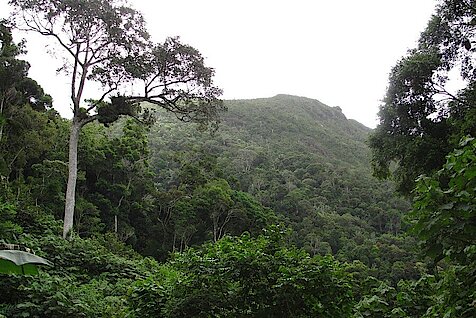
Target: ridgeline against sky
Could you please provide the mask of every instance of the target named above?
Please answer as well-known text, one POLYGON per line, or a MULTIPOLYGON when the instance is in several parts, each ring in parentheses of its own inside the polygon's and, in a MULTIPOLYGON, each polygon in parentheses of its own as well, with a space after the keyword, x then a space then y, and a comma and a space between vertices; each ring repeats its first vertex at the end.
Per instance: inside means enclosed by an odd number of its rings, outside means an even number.
MULTIPOLYGON (((235 99, 269 97, 278 94, 290 94, 318 99, 331 106, 340 106, 347 117, 355 119, 369 127, 376 127, 378 107, 386 89, 389 71, 397 59, 416 44, 419 34, 423 31, 436 3, 432 0, 374 1, 293 1, 247 0, 230 2, 181 0, 158 3, 138 0, 130 2, 132 6, 144 14, 148 29, 154 41, 162 42, 167 36, 180 36, 184 42, 198 49, 205 56, 207 65, 212 65, 216 70, 216 84, 224 90, 224 99, 235 99)), ((55 73, 60 64, 49 56, 44 47, 45 40, 27 36, 27 58, 32 64, 30 75, 42 83, 46 91, 51 93, 62 116, 72 117, 68 91, 69 79, 55 73)), ((0 6, 0 18, 8 16, 9 8, 1 1, 0 6)), ((86 91, 85 96, 94 97, 97 87, 86 91)))

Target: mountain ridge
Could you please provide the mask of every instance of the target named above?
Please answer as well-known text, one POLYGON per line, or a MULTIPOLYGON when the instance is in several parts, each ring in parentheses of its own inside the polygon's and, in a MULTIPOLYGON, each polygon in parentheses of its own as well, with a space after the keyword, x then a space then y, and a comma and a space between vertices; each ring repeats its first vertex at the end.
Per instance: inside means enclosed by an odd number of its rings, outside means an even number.
POLYGON ((305 151, 312 149, 322 156, 330 156, 335 159, 347 161, 352 164, 357 164, 369 159, 369 148, 364 144, 371 129, 356 121, 347 119, 339 107, 330 107, 317 100, 304 97, 282 94, 268 98, 225 100, 228 111, 223 114, 222 129, 230 128, 240 130, 247 136, 249 141, 279 143, 289 141, 288 150, 305 151), (357 161, 345 157, 349 149, 360 159, 357 161))

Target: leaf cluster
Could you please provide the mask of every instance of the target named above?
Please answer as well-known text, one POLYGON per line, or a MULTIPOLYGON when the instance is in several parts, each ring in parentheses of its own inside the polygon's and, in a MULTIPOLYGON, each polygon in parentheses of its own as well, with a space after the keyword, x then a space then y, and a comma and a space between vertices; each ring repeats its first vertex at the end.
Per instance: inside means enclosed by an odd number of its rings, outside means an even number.
POLYGON ((306 317, 312 316, 329 317, 350 317, 352 297, 349 278, 341 265, 330 257, 311 257, 302 250, 284 247, 279 229, 275 228, 265 234, 254 239, 247 234, 235 238, 227 237, 214 244, 207 244, 199 249, 190 249, 183 253, 177 255, 163 267, 159 275, 136 283, 129 298, 130 303, 137 315, 154 315, 160 317, 190 316, 195 317, 306 317))

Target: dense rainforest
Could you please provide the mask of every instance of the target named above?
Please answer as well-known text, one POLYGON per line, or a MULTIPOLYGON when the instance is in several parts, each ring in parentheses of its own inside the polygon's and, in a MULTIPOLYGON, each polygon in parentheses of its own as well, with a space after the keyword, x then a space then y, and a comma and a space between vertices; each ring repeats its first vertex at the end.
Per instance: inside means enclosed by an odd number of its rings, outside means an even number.
POLYGON ((41 266, 37 276, 0 273, 0 317, 476 317, 476 139, 473 54, 476 10, 473 1, 441 1, 417 47, 400 60, 390 73, 389 88, 379 112, 380 125, 373 130, 345 117, 340 107, 330 107, 314 99, 287 95, 248 100, 219 100, 220 90, 212 85, 213 70, 205 67, 199 52, 174 38, 152 47, 145 56, 139 54, 148 41, 139 16, 133 10, 100 0, 85 1, 80 11, 76 1, 17 1, 9 3, 34 17, 45 13, 46 24, 26 22, 33 29, 61 22, 82 31, 85 24, 107 19, 108 51, 96 46, 93 60, 80 48, 84 41, 73 42, 73 78, 83 83, 93 79, 114 90, 115 81, 130 78, 145 80, 145 96, 114 96, 109 103, 105 95, 81 105, 82 86, 73 86, 74 119, 64 119, 54 110, 54 101, 28 73, 29 64, 20 57, 25 44, 13 38, 10 21, 0 22, 0 243, 18 244, 49 260, 52 266, 41 266), (468 86, 455 95, 443 89, 450 69, 459 67, 468 86), (113 58, 107 59, 120 41, 126 41, 119 31, 125 27, 115 14, 119 13, 139 26, 130 40, 113 58), (67 226, 69 193, 73 195, 72 229, 67 226), (84 9, 96 20, 82 19, 84 9), (165 65, 174 65, 171 72, 164 72, 165 65), (168 89, 178 81, 185 85, 168 89))

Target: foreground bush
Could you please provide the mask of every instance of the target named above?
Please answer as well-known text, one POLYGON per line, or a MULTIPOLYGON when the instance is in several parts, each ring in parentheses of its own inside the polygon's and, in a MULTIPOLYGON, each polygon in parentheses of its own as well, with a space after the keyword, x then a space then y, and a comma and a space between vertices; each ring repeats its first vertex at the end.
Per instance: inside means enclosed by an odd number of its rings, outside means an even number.
POLYGON ((190 249, 183 253, 175 255, 173 259, 161 267, 160 272, 136 283, 129 296, 129 304, 138 317, 299 317, 350 317, 352 303, 352 294, 350 284, 350 276, 345 271, 345 267, 330 257, 311 257, 302 250, 284 247, 282 233, 275 229, 255 239, 246 234, 239 237, 227 237, 214 244, 206 244, 200 249, 190 249))

